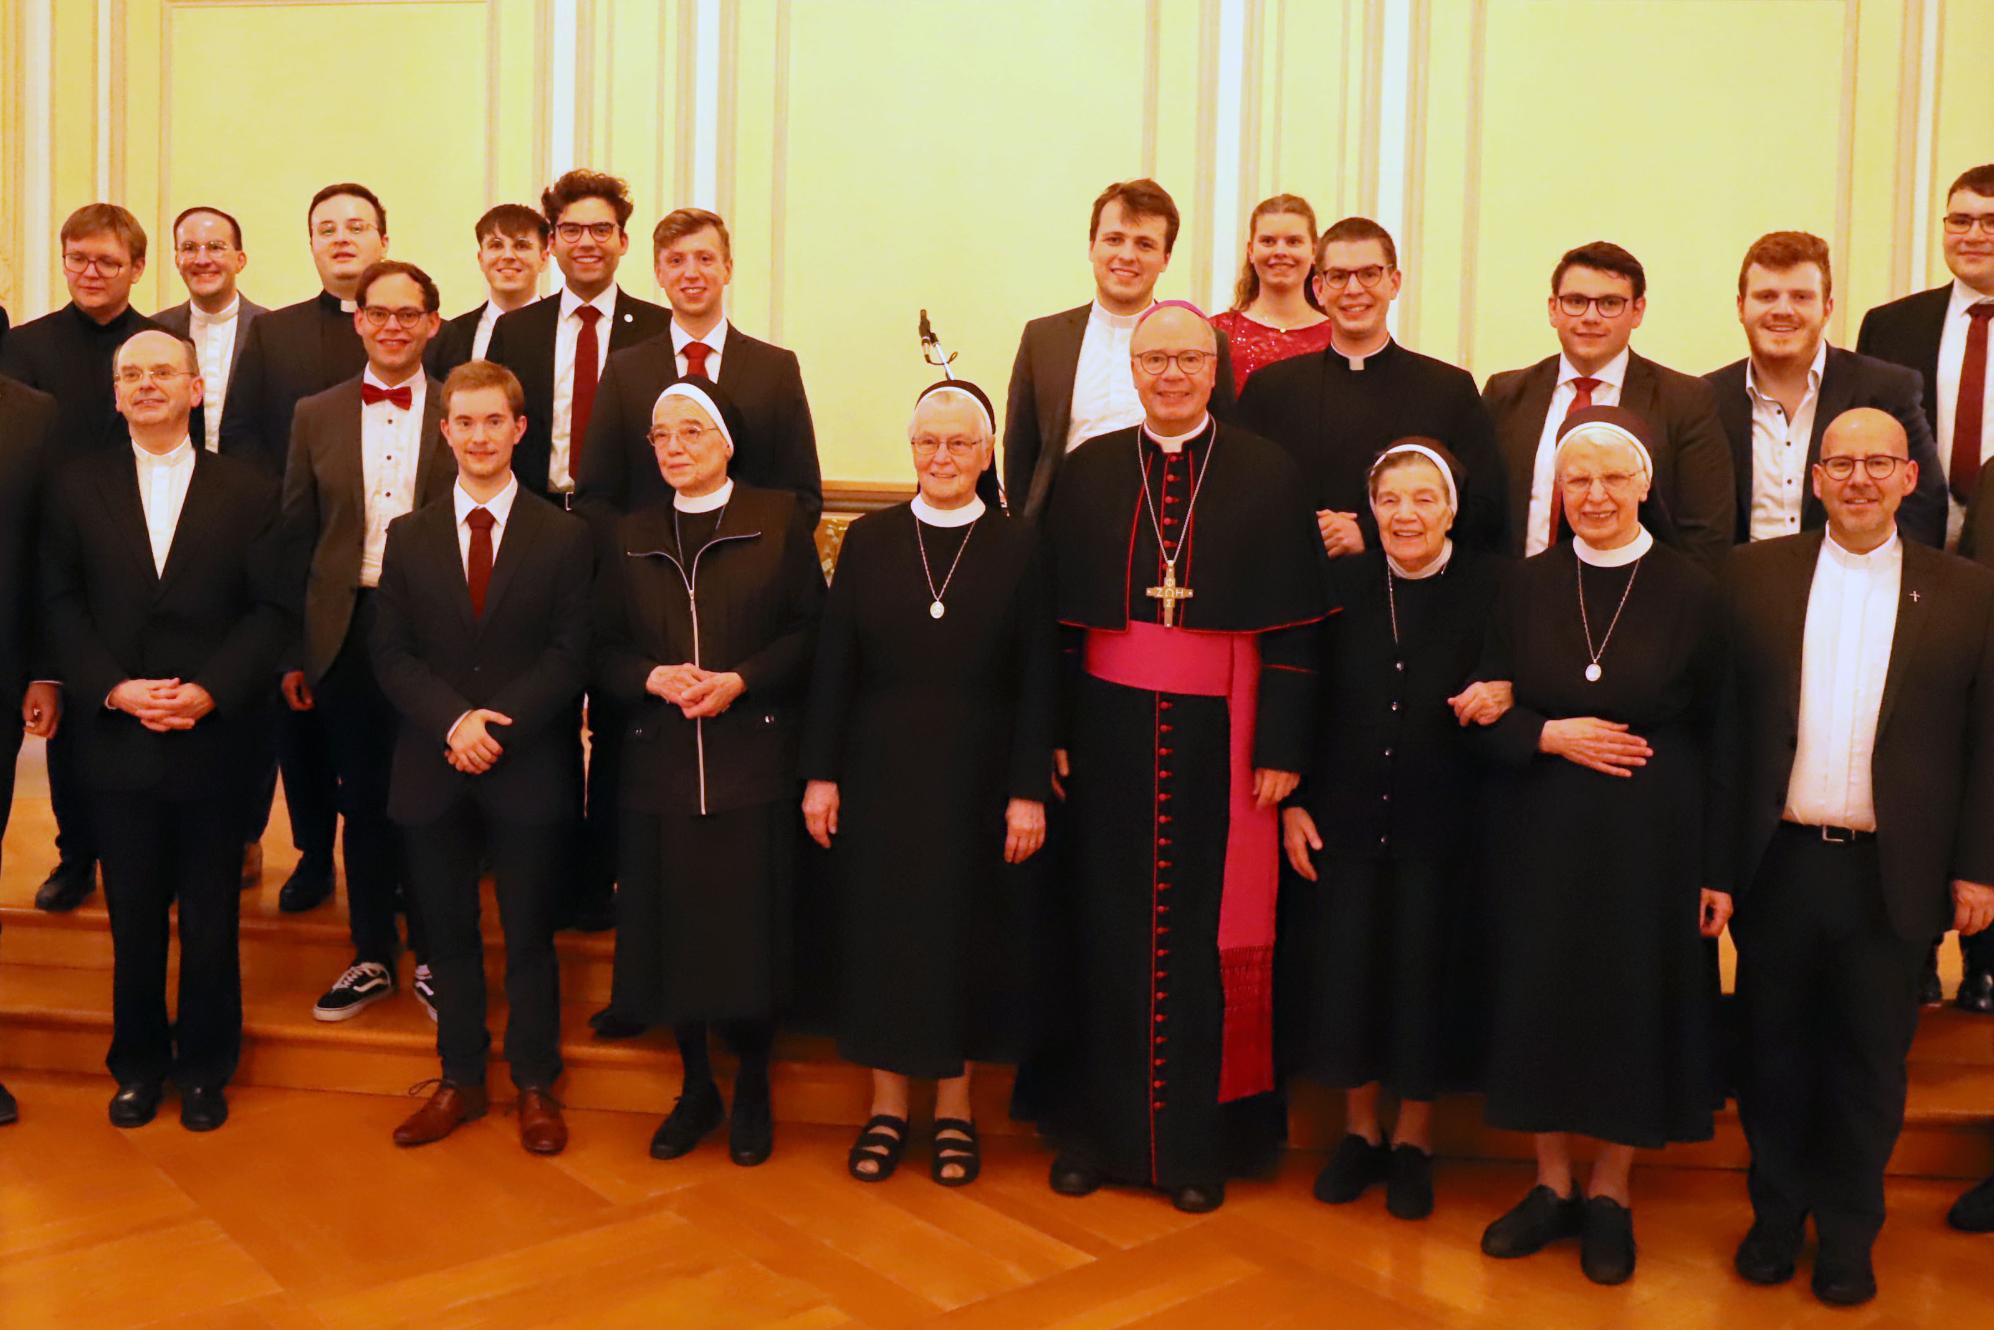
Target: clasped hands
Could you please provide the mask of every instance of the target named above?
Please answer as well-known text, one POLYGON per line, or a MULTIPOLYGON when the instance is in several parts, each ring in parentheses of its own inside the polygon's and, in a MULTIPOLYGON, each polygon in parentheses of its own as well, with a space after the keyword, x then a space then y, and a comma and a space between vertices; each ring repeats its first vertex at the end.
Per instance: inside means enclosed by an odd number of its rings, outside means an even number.
POLYGON ((1512 708, 1514 701, 1513 685, 1508 679, 1472 682, 1459 693, 1446 699, 1456 716, 1458 724, 1464 728, 1470 724, 1493 725, 1512 708))
POLYGON ((201 685, 174 679, 129 679, 117 685, 106 698, 107 706, 133 716, 147 729, 161 733, 188 730, 216 708, 213 698, 201 685))
POLYGON ((647 692, 679 708, 686 719, 712 718, 724 714, 746 689, 745 681, 739 673, 709 671, 689 662, 676 665, 654 667, 647 678, 645 686, 647 692))
POLYGON ((487 708, 479 708, 466 713, 453 727, 447 736, 445 759, 455 770, 468 775, 485 774, 503 756, 504 748, 490 732, 491 725, 512 725, 511 717, 487 708))

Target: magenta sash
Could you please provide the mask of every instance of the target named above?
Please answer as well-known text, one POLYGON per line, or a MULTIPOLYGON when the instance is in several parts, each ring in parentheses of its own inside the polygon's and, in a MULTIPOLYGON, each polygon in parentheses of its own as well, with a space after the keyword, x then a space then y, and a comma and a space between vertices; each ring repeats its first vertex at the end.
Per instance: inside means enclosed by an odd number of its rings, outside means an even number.
POLYGON ((1126 632, 1087 631, 1082 664, 1087 673, 1108 682, 1146 691, 1226 698, 1229 720, 1229 811, 1218 935, 1224 1003, 1224 1021, 1218 1100, 1225 1102, 1273 1090, 1272 974, 1278 873, 1279 811, 1256 807, 1253 795, 1253 752, 1260 667, 1259 642, 1256 634, 1201 632, 1132 621, 1126 632))

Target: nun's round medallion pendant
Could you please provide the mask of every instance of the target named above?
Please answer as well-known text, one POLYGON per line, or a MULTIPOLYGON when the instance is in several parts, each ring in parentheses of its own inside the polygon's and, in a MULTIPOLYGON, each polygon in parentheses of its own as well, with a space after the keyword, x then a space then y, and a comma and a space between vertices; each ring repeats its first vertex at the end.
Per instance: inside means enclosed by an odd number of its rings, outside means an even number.
POLYGON ((945 611, 945 605, 938 599, 931 603, 929 611, 931 618, 938 620, 944 617, 945 611))
POLYGON ((1587 682, 1597 682, 1602 676, 1602 669, 1598 663, 1594 662, 1587 666, 1584 672, 1587 682))

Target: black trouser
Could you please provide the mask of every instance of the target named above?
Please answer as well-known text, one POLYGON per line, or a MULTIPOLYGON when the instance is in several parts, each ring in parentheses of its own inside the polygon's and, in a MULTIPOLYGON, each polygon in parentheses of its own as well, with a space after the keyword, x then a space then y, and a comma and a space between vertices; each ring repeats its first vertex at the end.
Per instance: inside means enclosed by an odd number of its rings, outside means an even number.
MULTIPOLYGON (((589 737, 583 815, 576 824, 575 859, 579 871, 570 875, 569 899, 562 903, 564 914, 591 908, 605 909, 610 906, 617 870, 620 831, 619 780, 622 746, 622 718, 608 698, 591 693, 586 702, 586 718, 589 737)), ((576 761, 581 759, 581 746, 575 745, 576 761)))
POLYGON ((571 840, 568 824, 536 825, 482 809, 467 798, 434 822, 405 829, 410 881, 428 949, 426 955, 437 988, 438 1046, 444 1078, 463 1086, 483 1085, 489 1045, 479 883, 481 860, 488 859, 493 868, 506 956, 505 989, 509 1012, 504 1047, 513 1083, 519 1088, 548 1090, 561 1074, 558 962, 554 945, 555 894, 561 862, 571 840))
POLYGON ((331 871, 338 812, 336 801, 337 781, 329 754, 322 719, 318 711, 294 712, 278 696, 273 702, 266 727, 258 734, 260 778, 252 788, 245 816, 245 843, 260 841, 268 824, 281 769, 292 842, 302 862, 331 871))
POLYGON ((1917 992, 1926 943, 1900 938, 1890 926, 1882 894, 1877 843, 1873 837, 1848 846, 1825 843, 1817 830, 1781 824, 1732 927, 1738 947, 1738 991, 1746 1020, 1748 1051, 1739 1097, 1740 1116, 1752 1154, 1748 1185, 1756 1217, 1777 1226, 1796 1229, 1811 1211, 1824 1249, 1867 1252, 1885 1220, 1884 1173, 1903 1123, 1907 1088, 1906 1061, 1918 1020, 1917 992))
MULTIPOLYGON (((92 794, 82 780, 78 768, 76 727, 59 724, 46 746, 46 765, 52 812, 56 823, 56 844, 59 864, 85 870, 95 864, 99 856, 91 826, 92 794)), ((100 705, 103 699, 85 701, 66 691, 63 698, 63 706, 100 705)))
POLYGON ((1970 936, 1961 934, 1960 941, 1964 974, 1969 975, 1978 972, 1994 972, 1994 927, 1970 936))
POLYGON ((96 821, 114 949, 113 1035, 106 1065, 119 1084, 172 1078, 181 1088, 222 1086, 232 1077, 239 1055, 242 1021, 238 937, 239 879, 241 858, 240 805, 233 799, 166 799, 155 794, 93 791, 91 809, 96 821), (165 998, 169 937, 169 910, 177 904, 180 957, 177 1018, 169 1024, 165 998))
MULTIPOLYGON (((375 679, 367 646, 375 619, 371 590, 359 591, 348 632, 340 651, 316 690, 316 701, 338 785, 338 808, 345 821, 342 843, 351 934, 357 962, 374 962, 393 968, 398 945, 395 915, 407 900, 400 831, 386 815, 395 739, 399 717, 375 679)), ((419 963, 427 957, 419 914, 410 912, 409 944, 419 963)))

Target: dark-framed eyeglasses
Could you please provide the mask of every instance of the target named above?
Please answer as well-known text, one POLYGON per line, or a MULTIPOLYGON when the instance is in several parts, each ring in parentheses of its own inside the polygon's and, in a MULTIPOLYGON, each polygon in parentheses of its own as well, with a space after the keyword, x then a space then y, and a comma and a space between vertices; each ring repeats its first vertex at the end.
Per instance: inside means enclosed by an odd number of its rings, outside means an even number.
POLYGON ((1990 237, 1994 237, 1994 213, 1979 214, 1957 213, 1947 213, 1943 219, 1944 230, 1950 235, 1968 235, 1976 226, 1990 237))
POLYGON ((1331 268, 1322 270, 1321 275, 1324 284, 1331 289, 1344 289, 1353 279, 1361 289, 1373 289, 1377 287, 1390 268, 1382 265, 1368 265, 1357 269, 1331 268))
POLYGON ((1907 457, 1888 454, 1873 454, 1858 457, 1845 455, 1820 459, 1816 464, 1825 475, 1838 482, 1844 482, 1852 478, 1859 463, 1868 478, 1879 480, 1889 479, 1900 466, 1910 461, 1907 457))
POLYGON ((1577 318, 1585 316, 1589 308, 1596 308, 1600 316, 1607 319, 1615 318, 1626 312, 1632 302, 1628 297, 1617 295, 1590 297, 1574 293, 1557 295, 1556 299, 1561 312, 1570 317, 1577 318))
POLYGON ((392 309, 372 305, 361 308, 360 313, 371 328, 382 329, 391 321, 399 328, 412 331, 421 325, 422 321, 428 317, 428 311, 418 308, 404 308, 392 309))
POLYGON ((81 274, 92 269, 104 277, 115 277, 122 273, 129 265, 126 260, 110 257, 88 255, 80 252, 70 251, 64 253, 62 260, 64 269, 71 274, 81 274))
POLYGON ((602 244, 613 240, 621 228, 615 221, 597 221, 592 223, 560 222, 554 228, 555 233, 563 242, 574 243, 580 241, 585 234, 602 244))
POLYGON ((1154 377, 1164 374, 1173 364, 1186 375, 1195 375, 1202 371, 1208 362, 1216 359, 1215 354, 1199 349, 1172 352, 1155 350, 1138 353, 1132 357, 1133 363, 1147 375, 1154 377))

